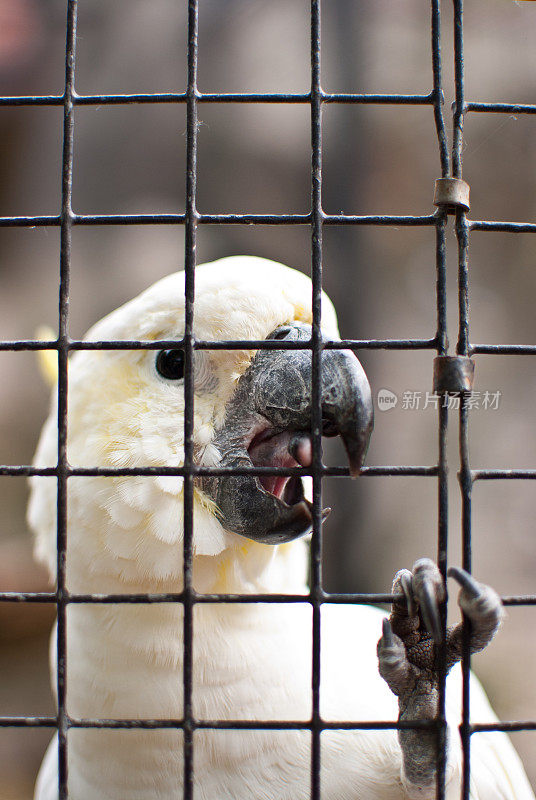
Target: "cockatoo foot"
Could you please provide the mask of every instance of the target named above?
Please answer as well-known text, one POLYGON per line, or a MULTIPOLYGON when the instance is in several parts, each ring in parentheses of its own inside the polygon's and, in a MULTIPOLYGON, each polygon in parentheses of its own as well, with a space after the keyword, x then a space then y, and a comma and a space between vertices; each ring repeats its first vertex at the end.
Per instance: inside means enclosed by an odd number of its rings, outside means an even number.
MULTIPOLYGON (((441 673, 440 655, 444 629, 441 617, 441 608, 446 598, 445 584, 438 568, 430 559, 421 559, 414 564, 412 571, 403 569, 395 575, 392 590, 395 597, 390 618, 383 621, 383 632, 377 648, 380 673, 399 700, 399 721, 433 720, 437 716, 441 673)), ((476 581, 464 570, 453 566, 447 573, 461 585, 457 603, 471 622, 470 645, 471 652, 482 650, 492 639, 500 624, 504 613, 500 598, 493 589, 476 581)), ((435 731, 426 729, 400 729, 399 734, 404 766, 404 782, 424 798, 427 790, 434 791, 437 759, 437 736, 435 731)), ((445 653, 446 673, 461 658, 463 625, 459 624, 446 630, 445 653)))

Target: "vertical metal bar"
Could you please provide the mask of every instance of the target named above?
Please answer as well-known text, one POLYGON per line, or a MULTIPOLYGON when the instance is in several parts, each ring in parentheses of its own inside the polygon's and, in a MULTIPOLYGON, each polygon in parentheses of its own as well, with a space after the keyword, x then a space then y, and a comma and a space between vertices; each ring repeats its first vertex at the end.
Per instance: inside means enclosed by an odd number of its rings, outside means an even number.
POLYGON ((463 45, 463 0, 454 0, 454 42, 455 64, 455 102, 453 120, 453 178, 462 178, 462 157, 463 135, 463 125, 465 109, 464 92, 464 68, 463 45))
POLYGON ((312 295, 312 402, 313 482, 313 532, 311 548, 312 657, 312 723, 311 746, 311 800, 321 800, 321 736, 322 726, 320 712, 322 562, 322 445, 321 439, 322 423, 321 395, 322 389, 322 345, 321 322, 322 262, 322 235, 323 231, 322 194, 322 101, 321 78, 321 15, 320 0, 311 0, 311 208, 312 212, 311 233, 312 295))
POLYGON ((464 356, 468 355, 469 349, 469 295, 468 272, 469 234, 469 228, 464 210, 458 209, 456 212, 456 233, 458 245, 458 293, 459 315, 459 330, 457 346, 457 353, 464 356))
MULTIPOLYGON (((454 27, 455 85, 456 95, 453 119, 453 177, 462 179, 463 122, 465 109, 464 90, 463 9, 463 0, 454 0, 454 27)), ((463 395, 460 402, 459 425, 460 474, 459 479, 462 498, 462 540, 463 556, 462 561, 464 569, 471 572, 471 504, 472 482, 469 454, 468 409, 463 395)), ((458 284, 459 330, 457 346, 457 353, 466 356, 469 351, 468 253, 469 233, 465 210, 456 209, 456 233, 458 244, 458 284)), ((471 767, 470 758, 470 669, 471 665, 470 644, 470 621, 464 616, 462 651, 462 717, 460 729, 463 757, 462 800, 469 800, 471 767)))
MULTIPOLYGON (((437 562, 442 575, 446 578, 448 551, 448 466, 447 455, 448 407, 444 402, 440 402, 438 412, 438 531, 437 562)), ((434 95, 434 113, 442 177, 448 176, 450 168, 447 137, 442 109, 443 98, 442 83, 441 32, 440 0, 432 0, 431 28, 432 44, 432 60, 434 95)), ((436 279, 437 349, 438 356, 445 355, 448 351, 446 268, 446 236, 447 214, 443 208, 438 214, 436 225, 436 279)), ((447 753, 447 728, 445 708, 446 696, 446 637, 438 651, 439 685, 438 712, 436 797, 440 800, 444 800, 447 753)), ((441 609, 443 630, 446 631, 446 604, 441 609)))
MULTIPOLYGON (((444 578, 446 577, 448 552, 448 467, 447 454, 448 408, 442 397, 439 404, 438 415, 438 530, 437 563, 444 578)), ((438 216, 436 227, 436 266, 437 278, 436 289, 437 311, 437 355, 445 355, 448 349, 446 283, 446 253, 445 238, 447 219, 446 211, 442 211, 438 216)), ((447 669, 446 636, 438 653, 438 666, 440 674, 438 708, 438 735, 437 742, 438 750, 436 792, 437 800, 444 800, 447 750, 447 727, 445 710, 447 669)), ((446 602, 441 609, 443 631, 446 631, 446 602)))
POLYGON ((442 177, 448 176, 450 167, 447 138, 442 108, 443 99, 442 82, 441 37, 441 29, 440 0, 432 0, 431 32, 432 50, 432 61, 434 96, 434 115, 439 147, 441 169, 442 177))
MULTIPOLYGON (((448 416, 448 408, 441 402, 438 412, 438 451, 439 455, 438 464, 438 542, 437 559, 439 568, 443 576, 446 577, 448 549, 448 473, 447 450, 448 416)), ((439 686, 438 711, 437 758, 436 797, 440 800, 444 800, 446 789, 445 785, 447 756, 447 725, 445 708, 447 667, 446 635, 444 636, 438 654, 439 686)), ((443 631, 446 631, 446 620, 447 614, 446 603, 443 603, 441 609, 441 620, 443 631)))
POLYGON ((436 334, 437 342, 437 351, 438 355, 446 355, 449 347, 447 319, 447 297, 446 274, 446 238, 447 216, 445 211, 439 210, 436 224, 436 318, 437 330, 436 334))
POLYGON ((185 321, 184 342, 185 364, 184 397, 185 407, 184 430, 184 521, 183 568, 184 586, 183 657, 184 779, 183 800, 192 800, 194 781, 193 752, 193 740, 194 730, 192 704, 193 660, 193 614, 194 594, 192 584, 194 479, 193 474, 194 376, 194 337, 193 333, 197 222, 196 199, 197 167, 197 67, 198 45, 198 0, 188 0, 188 69, 187 102, 186 188, 185 246, 185 321))
POLYGON ((58 753, 58 772, 59 800, 68 800, 68 762, 67 751, 68 719, 66 709, 67 675, 66 583, 67 535, 67 490, 68 468, 67 452, 68 408, 68 319, 73 212, 72 207, 72 189, 74 126, 73 96, 74 92, 77 0, 68 0, 67 9, 65 71, 65 86, 63 100, 63 136, 61 204, 60 258, 58 341, 58 401, 57 528, 57 653, 58 753))
MULTIPOLYGON (((470 470, 468 440, 468 409, 463 396, 460 405, 459 430, 460 452, 460 469, 459 478, 462 497, 462 543, 463 553, 462 562, 464 570, 471 571, 471 504, 472 482, 470 470)), ((464 621, 462 644, 462 716, 460 729, 463 755, 463 767, 462 800, 469 800, 470 794, 470 776, 471 772, 470 761, 470 673, 471 665, 470 642, 471 629, 470 622, 464 614, 464 621)))
MULTIPOLYGON (((460 470, 459 478, 462 501, 462 567, 470 573, 472 567, 471 516, 472 481, 469 456, 469 425, 468 409, 463 395, 460 402, 459 425, 460 470)), ((468 245, 469 233, 465 210, 456 210, 456 233, 458 241, 458 261, 459 336, 457 346, 458 355, 467 355, 469 346, 468 258, 468 245)), ((463 678, 461 731, 463 754, 463 781, 462 796, 463 800, 469 800, 470 782, 470 670, 471 666, 470 643, 470 621, 464 616, 462 656, 462 674, 463 678)), ((459 173, 461 177, 461 149, 460 151, 459 173)))

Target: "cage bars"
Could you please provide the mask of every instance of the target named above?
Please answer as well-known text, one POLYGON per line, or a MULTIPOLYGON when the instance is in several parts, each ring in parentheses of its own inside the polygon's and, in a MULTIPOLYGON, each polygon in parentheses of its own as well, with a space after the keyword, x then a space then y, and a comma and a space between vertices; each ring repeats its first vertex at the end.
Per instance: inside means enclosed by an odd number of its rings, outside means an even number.
MULTIPOLYGON (((448 177, 450 168, 447 135, 443 112, 442 68, 441 45, 441 13, 440 0, 431 0, 431 37, 434 117, 442 178, 448 177)), ((438 452, 437 485, 438 520, 437 543, 437 564, 444 579, 446 578, 448 553, 448 467, 447 454, 448 408, 441 402, 438 409, 438 452)), ((446 355, 448 351, 446 255, 446 240, 447 214, 445 209, 439 207, 435 222, 436 244, 436 347, 438 356, 446 355)), ((438 649, 438 665, 440 674, 437 715, 437 759, 436 794, 437 800, 444 800, 447 753, 447 726, 445 713, 447 661, 446 636, 438 649)), ((447 610, 445 601, 440 607, 441 623, 442 629, 445 635, 447 610)))
MULTIPOLYGON (((455 101, 453 111, 453 134, 452 153, 453 177, 462 179, 462 169, 463 127, 465 110, 464 74, 463 0, 454 0, 454 59, 455 101)), ((466 402, 466 395, 462 393, 459 412, 459 447, 460 469, 458 474, 462 506, 462 566, 468 573, 472 571, 471 505, 472 480, 469 457, 469 409, 466 402)), ((459 206, 455 212, 455 227, 458 246, 458 338, 456 351, 459 356, 469 356, 468 250, 469 244, 469 235, 466 210, 459 206)), ((462 800, 469 800, 471 773, 471 726, 470 711, 471 623, 463 613, 462 654, 461 662, 462 678, 462 709, 460 731, 463 756, 462 789, 462 800)))
POLYGON ((320 711, 322 570, 322 412, 322 353, 321 308, 323 241, 322 186, 322 116, 321 93, 321 25, 320 0, 311 0, 310 42, 311 76, 310 108, 311 118, 311 268, 312 290, 312 335, 311 339, 312 377, 312 445, 313 525, 311 545, 311 576, 310 599, 312 609, 311 742, 311 800, 321 800, 321 744, 322 722, 320 711))
MULTIPOLYGON (((467 113, 535 114, 536 104, 465 102, 463 59, 463 2, 453 0, 455 88, 451 163, 443 114, 440 0, 431 0, 431 56, 433 88, 429 94, 375 94, 324 92, 321 86, 320 0, 311 0, 311 91, 303 93, 200 93, 197 86, 198 0, 188 0, 188 75, 186 92, 77 95, 74 85, 77 0, 67 0, 65 86, 63 95, 0 97, 0 106, 64 106, 61 211, 58 215, 0 216, 0 227, 60 227, 59 331, 57 340, 42 342, 31 339, 0 342, 0 351, 54 349, 58 354, 58 463, 53 468, 37 468, 27 465, 0 465, 0 476, 55 476, 57 480, 58 533, 58 584, 56 592, 0 592, 0 602, 56 603, 58 612, 57 716, 0 717, 0 727, 46 727, 58 729, 60 799, 67 800, 67 736, 69 728, 156 729, 182 729, 184 737, 184 799, 194 797, 193 743, 195 730, 309 730, 311 734, 311 800, 320 800, 321 733, 325 730, 386 730, 396 728, 435 728, 438 738, 437 798, 444 798, 445 745, 444 680, 440 681, 440 700, 437 720, 430 722, 323 721, 320 714, 320 612, 322 603, 389 603, 393 596, 383 593, 326 593, 321 586, 321 489, 324 476, 348 476, 347 467, 324 467, 321 449, 321 374, 323 349, 435 350, 440 357, 448 352, 446 313, 446 210, 424 215, 374 215, 326 214, 322 208, 322 106, 327 103, 431 106, 434 114, 442 177, 462 177, 463 120, 467 113), (314 491, 311 589, 309 595, 274 594, 270 595, 198 594, 192 584, 193 493, 196 475, 242 474, 312 475, 314 491), (195 349, 241 349, 245 346, 257 349, 310 349, 313 366, 313 463, 311 469, 252 468, 242 469, 196 467, 193 458, 193 370, 195 349), (236 603, 310 603, 313 612, 312 689, 312 719, 295 721, 194 720, 192 706, 193 605, 213 602, 236 603), (67 359, 70 351, 89 349, 157 349, 182 346, 185 354, 185 458, 183 467, 120 469, 91 467, 71 468, 67 460, 67 359), (108 595, 70 593, 65 586, 67 531, 67 481, 72 475, 172 475, 184 478, 184 589, 177 593, 108 595), (68 603, 168 603, 181 603, 184 610, 184 711, 182 719, 156 720, 71 719, 66 712, 66 610, 68 603), (311 229, 311 274, 313 286, 313 330, 311 342, 259 341, 196 342, 193 334, 195 249, 197 225, 306 225, 311 229), (80 225, 185 225, 185 281, 186 327, 182 341, 116 341, 86 342, 70 339, 68 331, 69 284, 72 228, 80 225), (324 344, 321 337, 322 231, 324 225, 435 226, 436 241, 436 297, 437 327, 435 336, 425 339, 356 339, 324 344), (309 104, 311 112, 311 212, 306 214, 202 214, 196 209, 197 109, 201 103, 309 104), (75 106, 177 103, 186 105, 187 127, 186 211, 182 214, 75 214, 71 206, 75 106)), ((536 344, 470 344, 468 311, 468 245, 471 232, 536 233, 536 222, 469 220, 465 211, 457 210, 459 321, 457 353, 466 357, 477 354, 536 355, 536 344)), ((438 410, 438 464, 426 466, 393 465, 364 468, 363 476, 426 476, 438 479, 438 563, 445 576, 448 556, 447 407, 438 410)), ((468 443, 469 413, 462 398, 459 423, 462 508, 463 567, 471 568, 471 489, 475 480, 535 480, 536 469, 470 469, 468 443)), ((471 734, 483 731, 536 730, 536 720, 518 720, 484 724, 471 723, 469 712, 469 641, 467 624, 462 672, 464 681, 461 735, 464 758, 463 800, 469 797, 471 734)), ((503 596, 504 605, 536 605, 535 595, 503 596)), ((445 648, 439 662, 445 676, 445 648)))
POLYGON ((184 800, 193 800, 194 788, 194 733, 192 699, 193 675, 193 616, 194 594, 192 583, 193 575, 193 555, 194 475, 193 471, 194 457, 193 431, 194 427, 194 307, 197 221, 196 198, 197 176, 197 141, 198 127, 197 104, 198 12, 197 0, 188 0, 188 32, 186 114, 186 200, 185 229, 185 319, 184 348, 185 362, 184 391, 185 415, 184 420, 184 512, 183 579, 184 583, 182 604, 183 610, 183 750, 184 761, 183 792, 184 800))
MULTIPOLYGON (((405 226, 435 226, 439 212, 427 215, 337 215, 322 212, 324 225, 350 225, 405 226)), ((198 225, 208 224, 221 225, 231 224, 244 225, 311 225, 311 214, 198 214, 197 219, 198 225)), ((104 214, 87 215, 73 214, 72 225, 132 225, 185 224, 185 214, 178 213, 150 214, 104 214)), ((481 220, 471 221, 467 221, 469 230, 481 230, 519 233, 524 232, 536 232, 536 223, 526 222, 493 221, 481 220)), ((0 227, 52 227, 61 225, 61 215, 33 216, 0 216, 0 227)))
POLYGON ((58 408, 57 533, 57 640, 56 651, 57 661, 56 670, 58 754, 58 788, 59 800, 68 800, 68 730, 69 724, 66 708, 67 686, 67 607, 65 602, 67 546, 67 495, 68 467, 67 452, 68 370, 68 323, 72 230, 72 191, 74 136, 74 111, 72 97, 74 91, 77 11, 77 0, 69 0, 67 9, 65 74, 65 87, 63 101, 63 142, 61 199, 60 261, 58 336, 57 352, 58 356, 58 408))

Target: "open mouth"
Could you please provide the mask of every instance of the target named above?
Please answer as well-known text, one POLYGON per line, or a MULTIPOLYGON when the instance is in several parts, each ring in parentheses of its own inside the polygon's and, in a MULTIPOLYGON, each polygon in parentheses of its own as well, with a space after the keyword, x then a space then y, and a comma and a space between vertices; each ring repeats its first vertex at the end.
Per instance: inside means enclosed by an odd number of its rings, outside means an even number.
MULTIPOLYGON (((273 545, 292 541, 307 534, 314 525, 313 504, 305 498, 302 476, 269 474, 254 477, 246 467, 264 468, 267 473, 300 469, 310 473, 313 462, 312 442, 313 404, 311 388, 313 380, 311 355, 305 347, 278 351, 260 349, 239 380, 236 388, 226 407, 225 416, 213 439, 214 453, 218 453, 220 466, 239 468, 242 474, 207 475, 200 478, 200 487, 216 503, 224 529, 258 542, 273 545)), ((330 349, 323 352, 320 392, 321 436, 326 437, 340 436, 347 454, 350 474, 354 478, 360 472, 372 428, 373 415, 370 387, 364 371, 354 354, 344 350, 330 349)), ((312 327, 300 324, 278 328, 268 337, 308 342, 312 334, 312 327)), ((322 512, 323 520, 328 513, 327 509, 322 512)))
MULTIPOLYGON (((278 468, 309 467, 312 463, 312 443, 310 434, 302 432, 266 428, 253 437, 247 451, 253 466, 278 468)), ((290 506, 300 502, 304 499, 304 495, 302 479, 297 476, 267 475, 257 478, 263 490, 290 506)))

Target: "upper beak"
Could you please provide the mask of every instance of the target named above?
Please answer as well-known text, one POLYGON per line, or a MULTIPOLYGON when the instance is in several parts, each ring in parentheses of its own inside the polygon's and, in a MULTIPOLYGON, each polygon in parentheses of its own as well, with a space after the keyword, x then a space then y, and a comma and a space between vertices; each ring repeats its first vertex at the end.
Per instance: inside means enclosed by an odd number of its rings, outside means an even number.
MULTIPOLYGON (((296 454, 299 441, 310 443, 313 430, 313 374, 311 349, 291 350, 259 350, 240 379, 236 390, 227 407, 225 422, 213 441, 220 453, 222 466, 252 466, 252 437, 260 430, 264 430, 263 443, 256 450, 263 450, 264 458, 260 463, 275 466, 309 465, 296 454), (271 460, 266 454, 271 445, 274 454, 271 460)), ((303 492, 294 486, 288 501, 266 490, 259 479, 252 475, 215 477, 202 479, 202 488, 217 502, 225 529, 262 542, 274 544, 293 540, 307 533, 312 527, 312 506, 303 497, 303 492)), ((373 407, 369 382, 359 361, 350 350, 330 350, 322 351, 320 375, 321 434, 325 436, 341 436, 348 458, 350 473, 354 478, 362 468, 373 426, 373 407)), ((311 327, 302 323, 277 328, 268 338, 302 341, 311 339, 311 327)))

